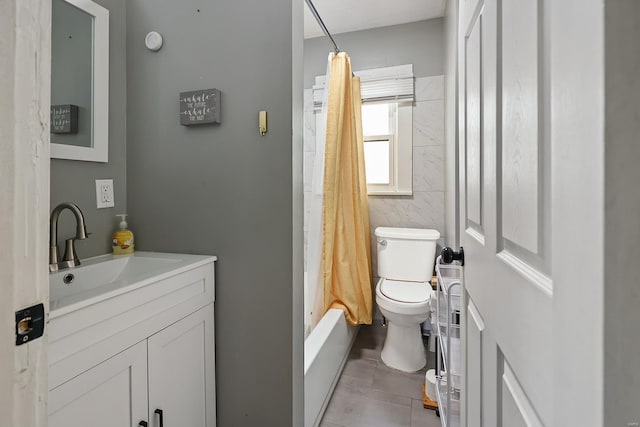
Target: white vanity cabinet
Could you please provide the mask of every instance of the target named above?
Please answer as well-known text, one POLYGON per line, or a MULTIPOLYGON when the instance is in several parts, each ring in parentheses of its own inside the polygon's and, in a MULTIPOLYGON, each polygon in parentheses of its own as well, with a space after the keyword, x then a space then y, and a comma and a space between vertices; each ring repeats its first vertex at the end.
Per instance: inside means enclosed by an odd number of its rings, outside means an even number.
POLYGON ((90 425, 94 427, 129 427, 138 426, 139 421, 148 419, 147 390, 147 355, 146 342, 141 342, 81 374, 49 392, 48 413, 48 427, 84 427, 90 425))
POLYGON ((149 397, 150 427, 178 427, 182 426, 205 427, 215 427, 214 345, 213 340, 214 313, 211 305, 174 324, 147 339, 148 357, 148 371, 149 397), (159 424, 160 414, 162 414, 164 425, 159 424))
POLYGON ((144 283, 128 281, 126 292, 113 293, 86 305, 80 304, 70 308, 62 300, 57 302, 59 309, 51 311, 49 330, 50 355, 49 360, 49 427, 142 427, 216 427, 214 316, 214 257, 195 257, 176 271, 170 270, 144 283))
POLYGON ((213 305, 209 305, 81 374, 50 391, 49 396, 49 427, 130 427, 139 426, 141 420, 154 427, 175 426, 211 427, 215 425, 214 345, 213 340, 214 311, 213 305))

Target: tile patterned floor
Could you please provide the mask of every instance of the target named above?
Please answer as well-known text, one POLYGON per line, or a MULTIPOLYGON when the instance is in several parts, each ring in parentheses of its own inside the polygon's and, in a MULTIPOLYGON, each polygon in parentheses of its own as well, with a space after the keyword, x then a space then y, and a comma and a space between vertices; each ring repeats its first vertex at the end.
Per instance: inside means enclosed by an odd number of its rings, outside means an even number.
POLYGON ((419 372, 410 374, 394 370, 385 365, 379 357, 387 330, 379 325, 361 327, 343 372, 319 427, 441 427, 440 420, 432 410, 424 409, 422 405, 422 386, 426 369, 435 368, 435 353, 427 352, 428 361, 426 368, 419 372))

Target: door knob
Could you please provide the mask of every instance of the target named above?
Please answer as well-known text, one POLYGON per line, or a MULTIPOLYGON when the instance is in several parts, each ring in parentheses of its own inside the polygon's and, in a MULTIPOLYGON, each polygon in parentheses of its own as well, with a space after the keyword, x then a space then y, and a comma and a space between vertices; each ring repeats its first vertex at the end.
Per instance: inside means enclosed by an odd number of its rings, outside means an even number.
POLYGON ((459 261, 462 266, 464 266, 464 250, 461 246, 458 252, 453 251, 450 247, 446 247, 441 250, 441 255, 443 263, 448 264, 454 261, 459 261))

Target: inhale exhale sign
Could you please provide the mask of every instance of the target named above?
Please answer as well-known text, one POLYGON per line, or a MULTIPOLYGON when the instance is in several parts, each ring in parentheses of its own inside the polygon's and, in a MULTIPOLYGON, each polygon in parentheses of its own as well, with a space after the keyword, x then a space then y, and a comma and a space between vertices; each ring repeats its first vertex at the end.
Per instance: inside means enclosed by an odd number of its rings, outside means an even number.
POLYGON ((202 90, 183 92, 180 93, 180 124, 186 126, 213 123, 220 123, 220 91, 217 89, 204 89, 202 90))
POLYGON ((78 132, 78 106, 69 104, 64 105, 51 105, 50 112, 50 132, 56 134, 73 134, 78 132))

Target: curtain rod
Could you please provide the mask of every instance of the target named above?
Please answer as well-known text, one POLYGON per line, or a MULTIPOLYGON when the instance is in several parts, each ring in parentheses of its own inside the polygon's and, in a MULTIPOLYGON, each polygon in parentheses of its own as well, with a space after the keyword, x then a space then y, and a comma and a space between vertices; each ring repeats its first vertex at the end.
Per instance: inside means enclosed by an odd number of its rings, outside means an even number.
POLYGON ((325 34, 330 40, 334 48, 336 54, 340 52, 340 50, 337 45, 331 34, 328 30, 321 17, 320 16, 311 0, 305 0, 305 1, 313 15, 316 20, 325 34))

